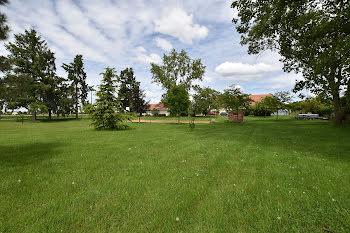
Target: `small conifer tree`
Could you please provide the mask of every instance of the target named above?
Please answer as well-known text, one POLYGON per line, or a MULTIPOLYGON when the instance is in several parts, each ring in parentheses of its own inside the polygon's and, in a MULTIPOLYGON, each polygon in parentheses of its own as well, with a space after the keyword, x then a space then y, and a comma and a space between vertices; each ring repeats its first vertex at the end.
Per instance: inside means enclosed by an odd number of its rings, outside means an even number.
POLYGON ((102 84, 100 85, 97 93, 97 97, 96 104, 94 108, 91 112, 92 125, 97 129, 106 129, 117 130, 126 129, 128 126, 122 123, 126 120, 126 116, 120 112, 118 108, 120 104, 115 96, 116 90, 115 92, 115 87, 118 77, 114 68, 109 68, 109 67, 105 69, 105 73, 101 73, 103 76, 102 84))

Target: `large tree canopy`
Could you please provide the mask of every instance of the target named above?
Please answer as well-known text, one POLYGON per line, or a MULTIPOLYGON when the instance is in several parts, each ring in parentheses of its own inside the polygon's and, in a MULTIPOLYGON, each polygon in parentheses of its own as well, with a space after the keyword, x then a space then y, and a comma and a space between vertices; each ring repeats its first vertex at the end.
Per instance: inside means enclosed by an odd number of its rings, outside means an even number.
POLYGON ((25 33, 15 35, 15 40, 5 45, 5 46, 9 53, 8 60, 12 67, 13 68, 9 71, 5 80, 7 87, 14 90, 11 94, 11 102, 17 107, 27 107, 32 113, 34 121, 36 118, 36 112, 44 109, 48 109, 50 114, 55 107, 57 94, 58 79, 56 75, 55 57, 53 52, 48 47, 46 41, 41 38, 34 29, 30 30, 25 30, 25 33))
POLYGON ((201 59, 191 59, 183 49, 179 54, 174 48, 169 55, 164 54, 162 59, 163 61, 163 65, 151 64, 151 70, 153 82, 160 84, 163 88, 168 90, 177 85, 183 85, 187 90, 191 89, 193 81, 198 80, 202 80, 203 76, 205 72, 205 66, 201 63, 201 59))
POLYGON ((205 115, 205 116, 213 109, 218 109, 218 101, 217 101, 219 94, 219 92, 215 90, 208 87, 203 88, 197 87, 195 89, 197 93, 193 95, 193 106, 194 116, 196 112, 197 113, 201 113, 205 115))
POLYGON ((165 95, 163 95, 163 99, 162 102, 168 107, 170 114, 175 116, 179 116, 182 114, 187 114, 190 104, 189 95, 184 85, 176 85, 169 89, 165 95))
POLYGON ((347 0, 302 0, 296 1, 274 0, 237 0, 232 3, 232 8, 238 9, 238 18, 233 19, 233 22, 237 24, 236 30, 241 34, 241 43, 248 46, 248 53, 255 54, 267 49, 277 50, 283 58, 281 60, 284 64, 284 70, 288 72, 293 71, 302 72, 304 79, 296 83, 294 91, 299 91, 307 89, 316 94, 321 94, 328 97, 333 100, 336 123, 341 123, 342 117, 340 98, 340 93, 345 89, 349 79, 350 73, 350 5, 347 0))
POLYGON ((247 107, 247 106, 254 100, 250 99, 249 94, 246 94, 242 92, 242 90, 234 85, 231 85, 230 87, 224 90, 224 93, 219 96, 219 99, 222 104, 223 107, 229 112, 231 112, 236 111, 238 115, 238 111, 247 107))

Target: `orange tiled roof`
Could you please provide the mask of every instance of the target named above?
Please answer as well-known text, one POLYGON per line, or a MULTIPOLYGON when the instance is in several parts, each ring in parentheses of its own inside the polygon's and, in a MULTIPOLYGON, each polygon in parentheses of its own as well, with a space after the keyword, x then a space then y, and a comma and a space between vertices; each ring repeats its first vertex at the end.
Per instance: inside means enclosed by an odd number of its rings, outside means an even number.
POLYGON ((264 94, 260 95, 250 95, 249 97, 253 100, 255 101, 251 103, 251 105, 255 105, 255 103, 260 101, 264 98, 268 96, 274 96, 271 94, 264 94))
POLYGON ((168 110, 168 108, 164 106, 164 103, 160 103, 156 104, 149 104, 149 108, 150 110, 154 109, 163 110, 168 110))

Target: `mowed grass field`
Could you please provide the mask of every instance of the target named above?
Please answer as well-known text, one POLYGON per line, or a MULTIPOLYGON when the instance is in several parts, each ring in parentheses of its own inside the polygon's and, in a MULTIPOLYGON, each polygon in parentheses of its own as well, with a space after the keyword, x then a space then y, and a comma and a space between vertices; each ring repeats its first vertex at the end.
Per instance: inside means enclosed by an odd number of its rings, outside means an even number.
POLYGON ((0 232, 233 232, 322 232, 326 229, 336 232, 350 232, 350 126, 336 127, 327 121, 316 121, 247 117, 247 122, 240 124, 226 123, 222 120, 214 124, 197 124, 192 132, 186 124, 129 123, 132 129, 124 131, 97 131, 89 126, 89 120, 77 120, 46 122, 17 122, 13 120, 0 120, 0 232))

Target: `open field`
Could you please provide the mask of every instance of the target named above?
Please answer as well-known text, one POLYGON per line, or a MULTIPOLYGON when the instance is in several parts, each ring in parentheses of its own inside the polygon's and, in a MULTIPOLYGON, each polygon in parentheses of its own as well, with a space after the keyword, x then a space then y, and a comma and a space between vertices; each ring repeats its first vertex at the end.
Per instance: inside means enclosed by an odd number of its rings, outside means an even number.
POLYGON ((91 128, 88 120, 67 120, 48 122, 17 122, 13 120, 0 120, 0 232, 287 232, 324 232, 324 227, 335 232, 350 232, 350 126, 334 127, 330 121, 313 121, 248 117, 246 122, 241 124, 225 123, 221 117, 216 124, 197 124, 193 131, 189 130, 188 124, 163 124, 129 123, 132 129, 124 131, 97 131, 91 128))

